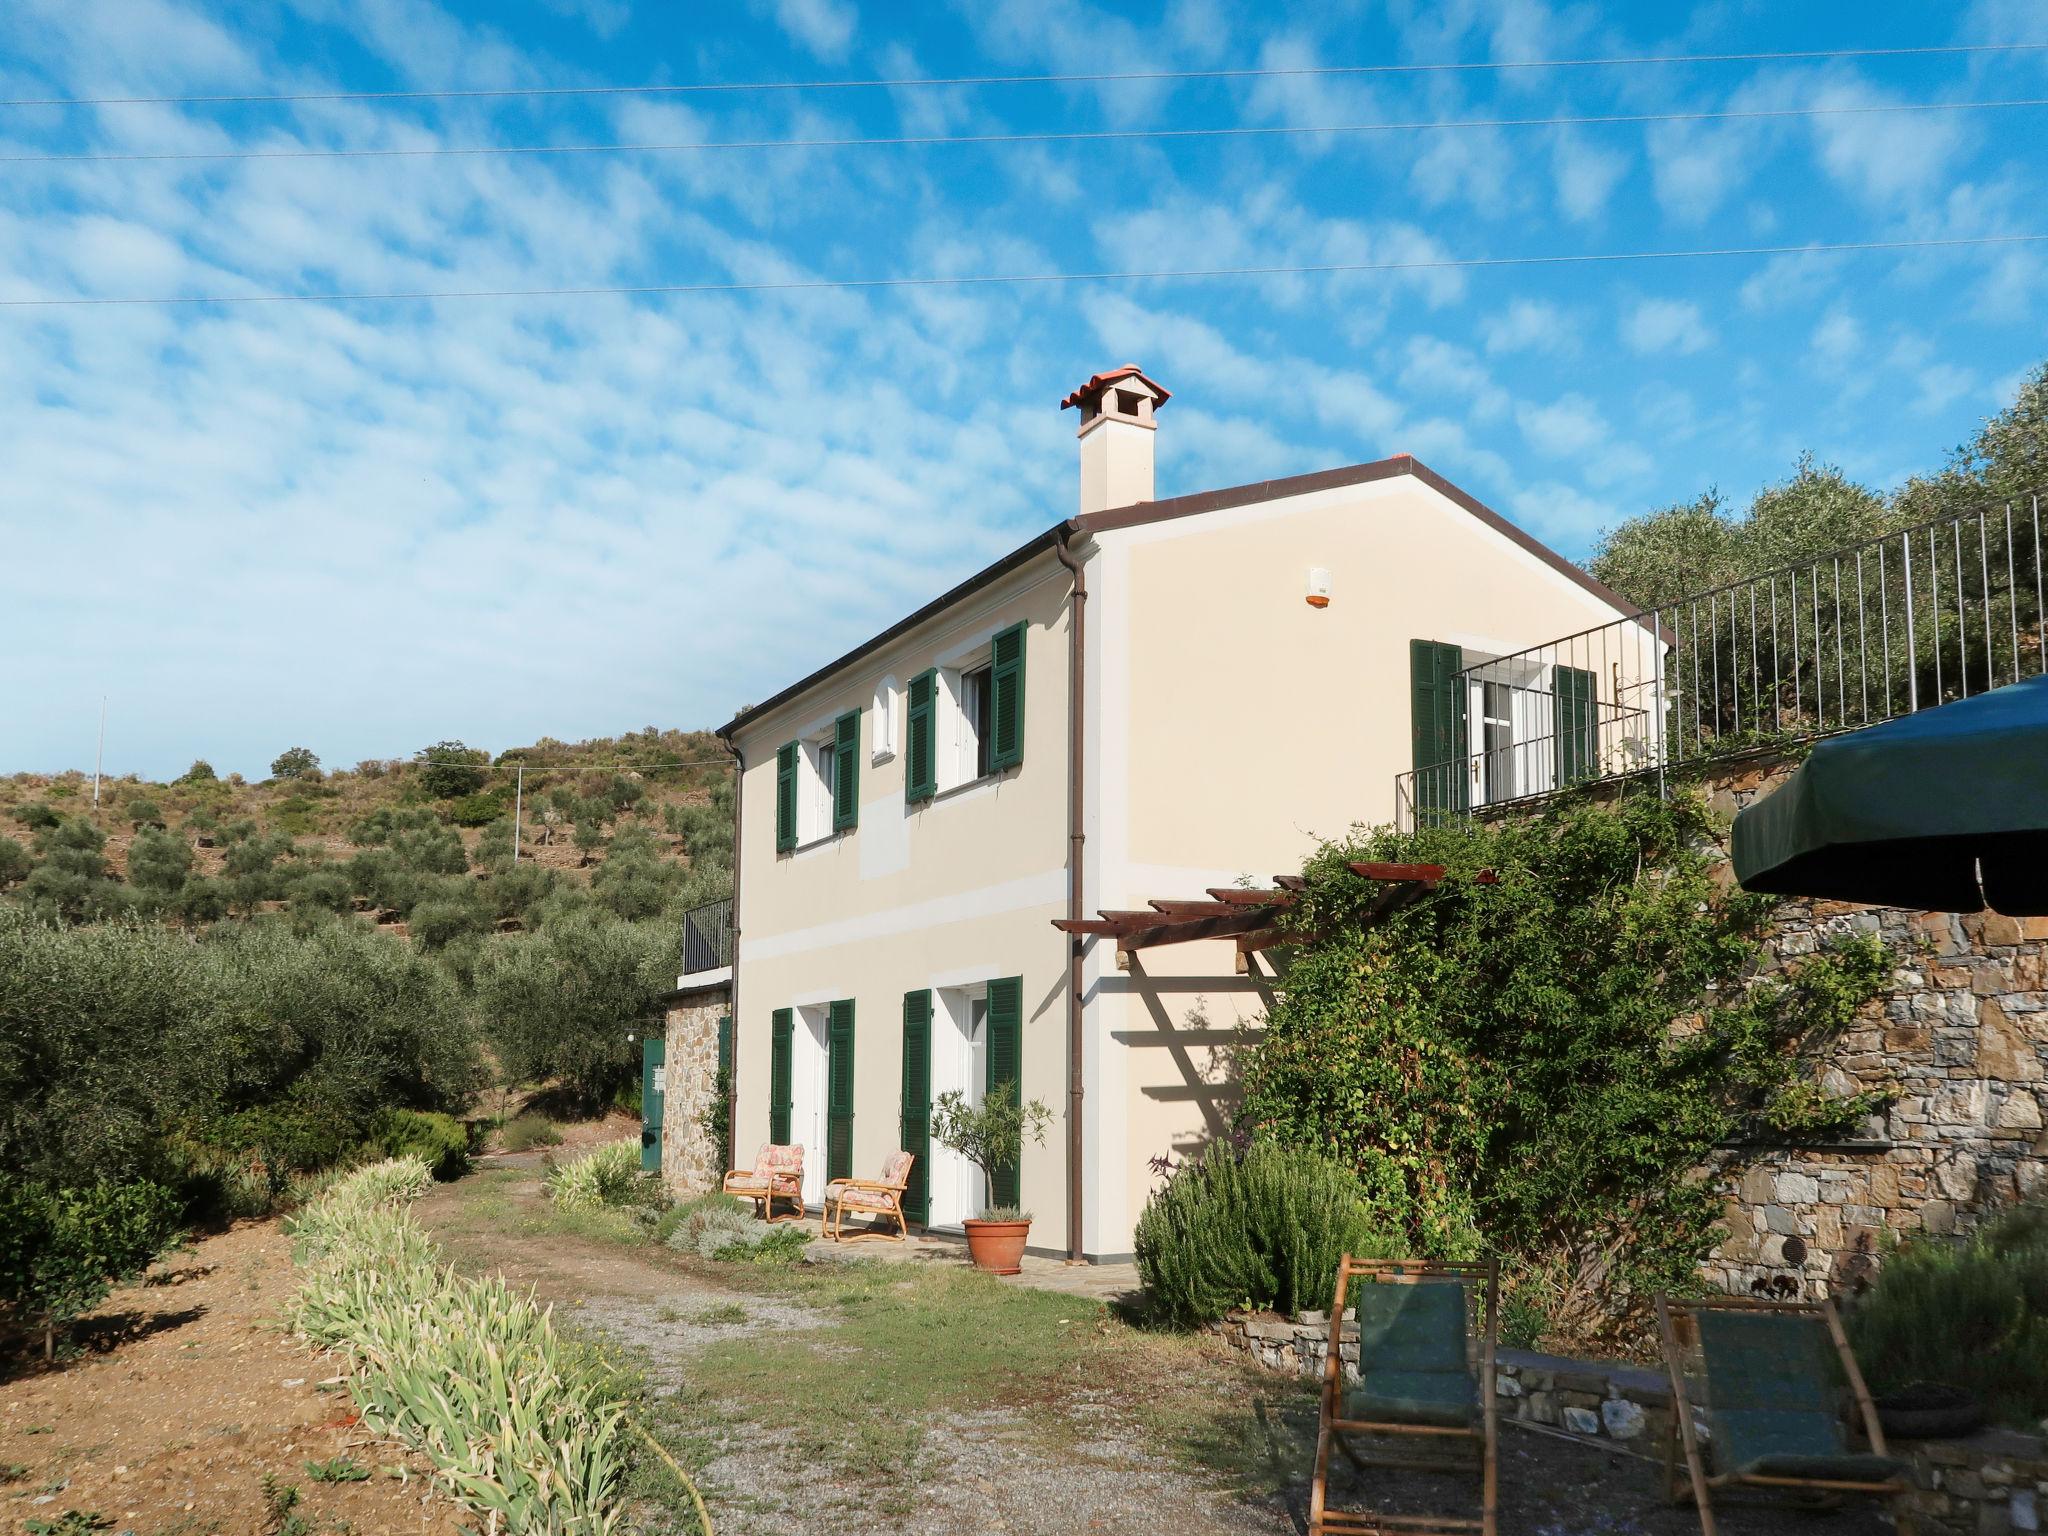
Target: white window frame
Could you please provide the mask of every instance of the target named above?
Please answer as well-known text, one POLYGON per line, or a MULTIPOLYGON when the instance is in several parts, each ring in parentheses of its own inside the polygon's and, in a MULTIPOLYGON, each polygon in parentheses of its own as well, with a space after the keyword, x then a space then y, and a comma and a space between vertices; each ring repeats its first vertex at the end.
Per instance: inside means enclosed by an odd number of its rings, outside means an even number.
MULTIPOLYGON (((984 1092, 987 1039, 987 981, 979 980, 958 985, 933 987, 932 1066, 931 1096, 934 1103, 945 1091, 960 1091, 970 1106, 979 1105, 984 1092), (972 1038, 974 1008, 978 1002, 982 1008, 979 1051, 972 1038)), ((932 1225, 950 1230, 979 1210, 984 1200, 980 1172, 962 1154, 933 1142, 928 1173, 928 1198, 932 1225)))
POLYGON ((832 776, 826 760, 836 752, 836 724, 799 737, 796 794, 796 847, 798 851, 834 838, 832 776))
POLYGON ((989 776, 979 772, 981 734, 987 724, 977 719, 967 680, 992 667, 992 633, 975 648, 938 666, 941 685, 937 706, 935 768, 937 794, 970 786, 989 776))

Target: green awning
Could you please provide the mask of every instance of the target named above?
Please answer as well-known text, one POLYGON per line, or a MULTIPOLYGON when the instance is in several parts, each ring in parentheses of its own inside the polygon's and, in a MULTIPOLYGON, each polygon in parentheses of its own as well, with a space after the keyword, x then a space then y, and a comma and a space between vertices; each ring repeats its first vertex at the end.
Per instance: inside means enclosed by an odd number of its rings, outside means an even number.
POLYGON ((1737 877, 1749 890, 1936 911, 1975 912, 1987 906, 2011 915, 2048 915, 2048 675, 1923 711, 1821 743, 1785 784, 1736 816, 1731 847, 1737 877))

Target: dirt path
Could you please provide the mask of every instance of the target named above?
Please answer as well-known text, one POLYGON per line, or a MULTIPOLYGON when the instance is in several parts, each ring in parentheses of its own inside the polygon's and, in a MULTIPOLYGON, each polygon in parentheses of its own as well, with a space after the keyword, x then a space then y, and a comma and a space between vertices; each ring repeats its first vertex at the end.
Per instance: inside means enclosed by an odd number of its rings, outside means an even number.
MULTIPOLYGON (((537 1170, 527 1166, 496 1181, 443 1187, 425 1201, 422 1216, 466 1268, 495 1268, 564 1307, 561 1314, 640 1352, 657 1395, 669 1395, 674 1424, 708 1442, 701 1473, 723 1536, 781 1536, 785 1533, 1048 1533, 1158 1531, 1177 1536, 1246 1536, 1304 1531, 1315 1428, 1313 1399, 1293 1383, 1252 1373, 1196 1340, 1181 1340, 1160 1360, 1123 1358, 1125 1372, 1060 1386, 1028 1405, 927 1416, 911 1478, 847 1476, 789 1432, 754 1426, 693 1385, 692 1359, 751 1337, 782 1346, 809 1333, 825 1353, 845 1348, 835 1315, 708 1277, 660 1251, 556 1234, 508 1243, 503 1223, 545 1222, 537 1170), (1190 1422, 1201 1443, 1170 1456, 1141 1408, 1169 1388, 1207 1394, 1206 1412, 1190 1422), (491 1221, 478 1220, 482 1201, 502 1201, 491 1221)), ((1696 1536, 1698 1517, 1663 1500, 1658 1465, 1619 1450, 1504 1427, 1500 1444, 1501 1531, 1539 1536, 1696 1536)), ((1476 1486, 1468 1478, 1380 1471, 1369 1485, 1382 1508, 1398 1513, 1465 1513, 1476 1486)), ((1766 1506, 1727 1513, 1735 1536, 1814 1536, 1813 1515, 1766 1506)), ((1874 1536, 1888 1529, 1872 1505, 1848 1506, 1825 1521, 1826 1536, 1874 1536)), ((1339 1496, 1356 1503, 1365 1486, 1358 1470, 1340 1463, 1335 1480, 1339 1496)))
MULTIPOLYGON (((711 1431, 717 1449, 702 1471, 722 1536, 784 1536, 784 1532, 932 1536, 959 1532, 1054 1533, 1130 1531, 1136 1512, 1180 1536, 1262 1536, 1299 1529, 1280 1507, 1249 1505, 1148 1450, 1106 1400, 1080 1393, 1061 1407, 1072 1431, 1050 1446, 1041 1424, 1022 1412, 949 1413, 925 1424, 915 1484, 893 1489, 806 1465, 791 1436, 722 1424, 711 1431)), ((701 1349, 748 1336, 821 1330, 833 1320, 771 1297, 719 1285, 667 1263, 657 1253, 562 1237, 506 1246, 466 1217, 465 1207, 479 1192, 456 1184, 436 1190, 419 1211, 456 1261, 473 1272, 491 1269, 555 1302, 569 1322, 594 1328, 641 1354, 656 1392, 689 1395, 691 1356, 701 1349)), ((524 1158, 493 1161, 534 1173, 495 1191, 517 1208, 535 1209, 542 1198, 537 1171, 524 1158)))
POLYGON ((110 1533, 131 1530, 138 1536, 261 1536, 295 1513, 314 1529, 449 1536, 461 1529, 450 1503, 430 1490, 427 1463, 356 1431, 347 1395, 323 1384, 333 1368, 293 1343, 278 1323, 278 1308, 294 1284, 289 1242, 275 1222, 251 1222, 206 1239, 160 1264, 148 1282, 118 1292, 81 1330, 89 1342, 84 1358, 0 1384, 0 1468, 13 1474, 0 1490, 8 1530, 26 1529, 31 1519, 57 1523, 70 1511, 102 1516, 110 1533), (317 1482, 306 1467, 345 1456, 370 1474, 362 1482, 317 1482))

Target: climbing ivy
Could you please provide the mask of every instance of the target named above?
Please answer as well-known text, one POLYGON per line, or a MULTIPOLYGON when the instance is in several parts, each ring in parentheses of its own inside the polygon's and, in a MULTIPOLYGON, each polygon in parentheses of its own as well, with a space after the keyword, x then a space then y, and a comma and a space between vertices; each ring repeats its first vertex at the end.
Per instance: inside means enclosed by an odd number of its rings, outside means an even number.
POLYGON ((1820 1051, 1883 986, 1888 963, 1874 939, 1841 943, 1779 977, 1756 976, 1773 901, 1733 888, 1712 848, 1714 824, 1697 798, 1644 795, 1610 806, 1579 801, 1499 824, 1367 832, 1323 847, 1304 869, 1308 887, 1287 922, 1300 938, 1274 1007, 1242 1052, 1241 1134, 1315 1147, 1354 1166, 1370 1198, 1422 1253, 1448 1258, 1499 1253, 1509 1273, 1511 1331, 1527 1342, 1611 1343, 1636 1331, 1651 1291, 1688 1289, 1717 1236, 1725 1176, 1763 1148, 1842 1136, 1884 1102, 1882 1094, 1831 1097, 1819 1087, 1820 1051), (1432 861, 1451 871, 1436 894, 1382 922, 1369 916, 1386 887, 1349 872, 1350 860, 1432 861))

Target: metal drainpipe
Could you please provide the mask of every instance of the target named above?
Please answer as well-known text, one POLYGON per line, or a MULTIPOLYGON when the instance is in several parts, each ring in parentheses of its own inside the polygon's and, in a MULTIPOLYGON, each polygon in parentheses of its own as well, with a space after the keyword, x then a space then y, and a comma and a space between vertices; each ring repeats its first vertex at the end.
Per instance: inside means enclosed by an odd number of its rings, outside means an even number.
MULTIPOLYGON (((1085 747, 1086 578, 1082 562, 1073 555, 1068 544, 1078 530, 1071 522, 1054 548, 1058 558, 1074 577, 1070 639, 1070 718, 1068 894, 1068 918, 1078 920, 1083 917, 1084 841, 1083 798, 1085 747)), ((1083 1262, 1083 1140, 1084 937, 1070 935, 1068 1015, 1068 1261, 1083 1262)))
POLYGON ((731 1019, 731 1048, 729 1066, 727 1145, 736 1157, 738 1148, 737 1125, 739 1098, 737 1091, 742 1034, 739 1010, 738 966, 740 934, 741 836, 744 771, 744 759, 736 745, 729 739, 720 736, 721 743, 733 759, 735 773, 732 854, 732 886, 729 952, 728 1008, 731 1019))

